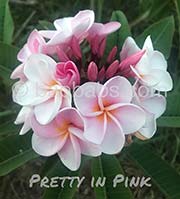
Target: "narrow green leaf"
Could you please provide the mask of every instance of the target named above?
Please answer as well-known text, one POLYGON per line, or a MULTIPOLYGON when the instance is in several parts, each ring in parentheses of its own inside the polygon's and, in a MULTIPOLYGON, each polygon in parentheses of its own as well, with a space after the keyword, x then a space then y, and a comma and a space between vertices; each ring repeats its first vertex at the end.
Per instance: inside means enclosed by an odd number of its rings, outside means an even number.
POLYGON ((4 43, 11 44, 12 40, 13 33, 14 29, 14 25, 12 17, 10 11, 8 3, 10 1, 6 0, 0 0, 0 31, 1 29, 0 34, 0 41, 3 41, 4 43))
POLYGON ((163 127, 179 128, 180 128, 180 115, 179 117, 177 116, 172 117, 174 116, 162 116, 164 117, 160 117, 157 122, 158 126, 163 127))
POLYGON ((39 156, 32 150, 30 138, 32 136, 25 136, 11 135, 13 136, 4 137, 6 138, 0 140, 0 176, 2 176, 7 174, 10 172, 26 163, 26 162, 35 158, 39 156))
POLYGON ((114 11, 112 14, 111 21, 116 21, 120 23, 121 25, 120 29, 108 36, 107 43, 107 52, 108 52, 116 45, 118 47, 118 51, 120 51, 125 40, 128 36, 131 36, 131 33, 129 25, 126 17, 122 11, 114 11))
POLYGON ((7 111, 0 112, 0 118, 6 116, 11 115, 16 113, 16 111, 9 110, 5 110, 7 111))
POLYGON ((52 23, 48 21, 43 20, 39 20, 38 22, 42 29, 50 30, 54 30, 55 29, 53 23, 52 23))
POLYGON ((100 156, 102 157, 95 158, 93 159, 92 168, 92 176, 94 176, 97 181, 98 176, 99 177, 106 177, 106 181, 105 186, 101 187, 94 187, 96 198, 101 199, 118 198, 129 199, 133 198, 132 194, 129 189, 122 184, 119 184, 115 187, 113 187, 113 179, 114 179, 116 175, 124 173, 118 161, 115 156, 105 155, 100 156))
POLYGON ((144 41, 148 35, 151 35, 151 38, 153 42, 154 48, 162 52, 165 56, 167 58, 169 57, 172 45, 172 42, 175 29, 174 19, 173 16, 171 16, 166 18, 165 18, 153 24, 145 30, 142 34, 138 36, 136 40, 137 40, 138 44, 142 46, 142 45, 144 42, 144 41))
POLYGON ((3 43, 0 42, 0 65, 1 65, 5 67, 14 68, 16 67, 18 63, 17 58, 18 48, 15 47, 7 44, 3 43))
POLYGON ((152 180, 162 192, 163 193, 168 197, 166 198, 175 199, 179 199, 180 197, 180 191, 179 187, 180 183, 180 176, 168 163, 161 159, 153 149, 144 145, 139 145, 135 143, 134 142, 127 150, 130 156, 145 173, 146 174, 150 176, 152 180))
POLYGON ((16 133, 17 135, 20 130, 20 125, 14 125, 14 120, 9 120, 11 121, 8 121, 0 125, 0 138, 2 138, 2 136, 7 136, 9 135, 14 134, 16 133))
POLYGON ((2 79, 5 84, 5 85, 9 86, 12 85, 13 82, 10 78, 11 73, 12 71, 8 68, 0 65, 0 78, 2 79))

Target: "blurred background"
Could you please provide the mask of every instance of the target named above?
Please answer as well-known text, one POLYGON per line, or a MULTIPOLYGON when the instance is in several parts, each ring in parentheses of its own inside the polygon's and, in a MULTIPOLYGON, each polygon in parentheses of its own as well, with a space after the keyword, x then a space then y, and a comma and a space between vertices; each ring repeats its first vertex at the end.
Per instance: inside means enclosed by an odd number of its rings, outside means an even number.
POLYGON ((12 0, 0 0, 0 108, 0 199, 54 199, 58 198, 67 199, 74 198, 81 199, 107 198, 114 199, 128 199, 132 198, 143 199, 180 199, 180 138, 179 134, 180 122, 180 14, 180 0, 174 0, 84 0, 12 0), (141 46, 146 35, 152 32, 152 39, 156 48, 162 50, 168 60, 169 69, 174 81, 174 89, 168 94, 167 98, 168 104, 166 112, 158 122, 158 130, 156 135, 151 140, 143 141, 134 140, 134 143, 124 148, 123 152, 115 157, 102 157, 100 164, 96 158, 92 160, 84 160, 83 168, 77 173, 69 173, 61 164, 56 156, 49 159, 40 157, 33 153, 30 147, 30 134, 20 138, 17 134, 20 128, 14 125, 13 122, 20 107, 13 104, 11 97, 11 87, 14 82, 8 79, 11 72, 18 64, 16 57, 18 51, 25 43, 30 32, 34 29, 52 29, 54 28, 52 23, 55 19, 68 16, 74 16, 78 11, 85 9, 91 9, 95 11, 97 22, 107 22, 112 19, 122 21, 126 28, 138 42, 141 46), (85 175, 90 180, 91 176, 108 176, 111 180, 111 176, 122 172, 127 176, 151 176, 153 185, 152 187, 124 189, 122 185, 117 192, 110 187, 105 187, 105 194, 103 194, 103 190, 99 189, 94 190, 89 186, 89 182, 85 183, 78 191, 76 188, 63 190, 45 190, 36 186, 29 189, 29 178, 35 173, 40 173, 43 175, 50 175, 57 174, 61 176, 68 173, 68 175, 85 175), (111 18, 112 12, 120 9, 121 15, 115 15, 111 18))

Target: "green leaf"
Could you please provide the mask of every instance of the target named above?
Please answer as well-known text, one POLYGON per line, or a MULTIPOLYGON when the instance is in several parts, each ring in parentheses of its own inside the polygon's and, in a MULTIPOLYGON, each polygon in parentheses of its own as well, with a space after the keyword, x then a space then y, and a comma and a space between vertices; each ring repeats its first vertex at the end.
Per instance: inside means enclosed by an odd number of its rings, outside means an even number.
POLYGON ((54 30, 55 29, 53 23, 52 23, 48 21, 43 20, 39 20, 38 22, 41 27, 40 28, 48 30, 54 30))
POLYGON ((125 40, 128 36, 131 36, 130 28, 126 17, 122 11, 114 11, 112 14, 111 21, 115 21, 120 22, 121 26, 120 29, 113 33, 108 36, 107 43, 107 52, 108 52, 115 46, 119 47, 118 48, 118 51, 120 51, 125 40))
POLYGON ((130 146, 127 150, 130 156, 144 172, 147 175, 149 175, 154 183, 160 190, 163 193, 168 197, 166 198, 175 199, 179 199, 180 197, 180 191, 179 187, 180 183, 180 176, 168 163, 161 159, 153 149, 144 145, 139 145, 135 143, 130 146))
POLYGON ((144 41, 148 35, 151 35, 152 43, 153 41, 154 48, 160 51, 164 54, 166 58, 169 58, 170 52, 171 50, 173 37, 175 29, 174 19, 173 16, 171 16, 160 20, 160 21, 153 24, 146 29, 142 34, 137 37, 137 43, 141 46, 143 45, 144 41))
POLYGON ((0 138, 3 136, 7 136, 11 134, 15 134, 15 133, 17 134, 20 130, 20 125, 14 125, 14 120, 10 120, 0 125, 0 138))
POLYGON ((106 155, 102 155, 101 157, 94 158, 92 164, 92 176, 94 176, 97 181, 98 176, 99 177, 106 177, 106 181, 105 186, 101 187, 94 187, 96 198, 101 199, 118 198, 129 199, 133 198, 132 194, 129 189, 130 188, 126 188, 123 184, 117 184, 117 186, 115 187, 113 187, 113 181, 114 177, 118 174, 123 174, 123 171, 118 161, 115 156, 106 155))
POLYGON ((39 156, 32 150, 31 143, 31 136, 25 136, 11 135, 0 140, 0 176, 2 176, 7 174, 10 172, 26 163, 26 162, 35 158, 39 156))
POLYGON ((168 116, 170 117, 166 116, 162 116, 164 117, 160 117, 157 121, 158 126, 163 127, 179 128, 180 128, 180 115, 179 117, 177 116, 173 116, 175 117, 171 116, 172 117, 168 116))
POLYGON ((3 41, 5 43, 10 44, 12 43, 12 39, 14 28, 13 20, 11 15, 8 3, 8 0, 0 0, 0 31, 1 29, 0 34, 0 41, 3 41))
POLYGON ((16 111, 8 110, 0 112, 0 118, 6 116, 11 115, 16 113, 16 111))
POLYGON ((5 66, 3 67, 15 68, 19 62, 18 62, 17 58, 17 54, 19 50, 19 49, 13 46, 3 43, 0 42, 0 65, 5 66))
POLYGON ((140 12, 145 12, 143 11, 148 10, 150 12, 149 15, 148 20, 152 20, 152 17, 156 22, 156 18, 157 19, 168 16, 169 15, 171 11, 169 6, 171 5, 170 2, 170 0, 163 1, 161 0, 140 0, 140 12))
POLYGON ((168 93, 167 98, 167 107, 166 111, 164 115, 167 116, 179 116, 180 114, 180 94, 179 90, 180 88, 178 84, 178 82, 174 82, 174 85, 176 85, 173 91, 168 93))
POLYGON ((5 67, 0 65, 0 78, 2 78, 2 79, 5 84, 5 85, 10 86, 11 86, 13 82, 12 81, 10 78, 11 72, 11 70, 5 67))

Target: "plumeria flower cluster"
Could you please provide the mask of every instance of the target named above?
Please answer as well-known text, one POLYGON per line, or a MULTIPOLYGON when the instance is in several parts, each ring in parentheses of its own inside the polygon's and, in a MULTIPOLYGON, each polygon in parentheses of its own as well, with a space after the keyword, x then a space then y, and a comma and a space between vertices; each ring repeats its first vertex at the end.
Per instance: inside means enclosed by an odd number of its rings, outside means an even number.
POLYGON ((162 53, 154 49, 149 35, 146 39, 142 49, 138 47, 133 38, 127 37, 120 53, 115 45, 105 56, 107 36, 120 28, 121 24, 118 22, 111 22, 104 24, 94 22, 94 12, 90 10, 79 11, 74 17, 58 19, 54 21, 55 30, 34 30, 30 35, 27 42, 18 54, 18 60, 22 63, 12 72, 11 79, 19 79, 13 86, 13 101, 22 106, 14 124, 23 124, 20 135, 27 133, 31 129, 33 130, 32 141, 32 148, 39 154, 43 156, 51 156, 57 153, 63 164, 71 170, 78 170, 81 160, 81 154, 92 156, 98 156, 102 153, 109 154, 115 154, 120 152, 125 144, 127 136, 134 135, 141 139, 149 139, 156 133, 156 119, 162 115, 166 108, 166 99, 157 91, 170 91, 172 88, 172 80, 167 70, 167 63, 162 53))

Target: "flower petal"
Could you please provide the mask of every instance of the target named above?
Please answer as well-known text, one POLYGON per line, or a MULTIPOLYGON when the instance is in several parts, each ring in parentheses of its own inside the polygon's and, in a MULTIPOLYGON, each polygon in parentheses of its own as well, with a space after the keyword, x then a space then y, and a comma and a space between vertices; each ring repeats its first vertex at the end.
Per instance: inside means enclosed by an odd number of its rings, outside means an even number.
POLYGON ((137 131, 139 132, 135 133, 135 136, 142 140, 149 139, 155 134, 157 128, 156 124, 156 120, 155 119, 154 114, 153 114, 146 112, 146 121, 143 127, 139 130, 137 131))
POLYGON ((88 82, 79 87, 74 93, 74 101, 75 105, 80 112, 85 116, 91 116, 95 115, 100 111, 98 103, 98 94, 102 88, 102 85, 98 83, 90 82, 88 82))
POLYGON ((60 110, 56 118, 56 122, 58 123, 59 128, 63 127, 64 123, 71 123, 71 126, 78 128, 82 130, 83 130, 84 125, 83 120, 81 116, 77 110, 78 109, 72 108, 65 108, 61 110, 60 110))
POLYGON ((100 105, 101 103, 106 107, 116 103, 126 103, 131 101, 132 100, 132 96, 133 92, 132 91, 132 87, 130 83, 126 78, 118 76, 116 76, 107 81, 104 85, 102 90, 101 91, 99 95, 99 101, 100 105))
POLYGON ((67 140, 65 145, 64 146, 61 151, 58 152, 58 154, 61 160, 66 167, 73 171, 77 170, 79 168, 81 160, 81 154, 80 147, 78 141, 75 137, 71 135, 69 139, 67 140))
POLYGON ((153 69, 167 70, 167 61, 166 61, 164 56, 161 52, 157 51, 154 51, 152 54, 151 58, 150 59, 150 64, 153 69))
POLYGON ((94 12, 91 10, 83 10, 85 11, 81 11, 73 18, 72 23, 72 27, 74 35, 78 38, 82 36, 85 32, 87 32, 90 27, 91 27, 94 22, 94 17, 95 19, 94 12))
POLYGON ((48 137, 50 138, 41 137, 35 134, 33 134, 32 139, 32 147, 35 151, 37 153, 43 156, 50 156, 55 154, 59 151, 61 150, 61 149, 64 145, 66 141, 67 137, 68 136, 61 136, 54 138, 52 138, 48 137))
POLYGON ((125 41, 123 45, 122 50, 120 53, 121 61, 134 54, 140 51, 140 49, 137 45, 133 38, 132 37, 128 37, 125 41))
POLYGON ((52 97, 54 92, 51 91, 47 92, 47 91, 43 89, 38 87, 37 84, 29 81, 24 82, 22 81, 18 81, 18 82, 14 84, 12 89, 13 93, 13 101, 23 106, 32 106, 43 102, 47 100, 52 97))
POLYGON ((164 112, 166 109, 166 100, 164 96, 156 94, 156 95, 153 96, 148 98, 141 101, 141 106, 146 110, 149 112, 154 114, 156 119, 160 117, 164 112))
POLYGON ((31 126, 29 122, 30 121, 26 121, 23 125, 19 133, 19 135, 23 135, 27 133, 31 128, 31 126))
POLYGON ((57 120, 54 120, 48 124, 47 125, 43 125, 38 122, 35 117, 35 116, 31 118, 31 125, 32 129, 37 136, 47 138, 47 139, 49 138, 53 138, 57 137, 56 138, 60 135, 61 135, 61 134, 58 129, 57 127, 58 125, 56 121, 57 120))
POLYGON ((107 118, 106 114, 102 114, 102 115, 95 117, 85 117, 84 120, 85 124, 84 135, 87 140, 93 143, 97 144, 101 144, 104 138, 104 137, 106 130, 107 122, 107 118))
POLYGON ((150 35, 148 36, 147 37, 144 43, 143 48, 144 49, 148 51, 148 52, 152 52, 154 50, 153 47, 152 41, 150 35))
POLYGON ((40 54, 32 54, 27 61, 24 66, 24 73, 29 80, 34 82, 38 82, 42 84, 42 83, 47 84, 51 83, 54 78, 54 76, 56 69, 56 63, 53 59, 46 55, 40 54))
POLYGON ((101 155, 101 150, 100 146, 87 141, 85 141, 79 140, 80 147, 81 149, 81 153, 88 156, 92 156, 95 157, 101 155))
POLYGON ((124 145, 125 141, 125 137, 123 133, 122 128, 113 121, 112 119, 108 118, 107 127, 105 135, 103 141, 101 145, 102 149, 102 152, 108 154, 115 154, 121 151, 124 145))
POLYGON ((19 124, 24 123, 24 122, 29 116, 33 110, 31 107, 22 107, 18 114, 18 115, 14 123, 17 124, 19 124))
POLYGON ((155 89, 159 91, 165 91, 163 92, 167 91, 171 91, 173 87, 173 83, 172 79, 170 75, 167 71, 158 70, 158 72, 157 70, 159 77, 160 75, 160 80, 158 84, 154 86, 154 90, 155 89))
POLYGON ((27 44, 25 44, 21 50, 19 52, 17 56, 17 59, 22 62, 25 62, 30 55, 32 54, 30 50, 29 49, 27 44))
POLYGON ((145 121, 145 114, 143 110, 139 107, 135 105, 131 104, 122 104, 122 106, 118 108, 111 111, 111 113, 119 122, 122 128, 123 132, 123 133, 128 134, 136 132, 138 130, 144 125, 145 121))
POLYGON ((44 31, 42 30, 38 32, 44 37, 50 39, 53 37, 56 32, 57 31, 51 30, 46 30, 44 31))
POLYGON ((57 114, 61 106, 62 102, 62 93, 58 92, 57 91, 55 97, 50 99, 47 101, 35 106, 34 111, 36 118, 39 123, 44 125, 47 124, 52 121, 57 114))
POLYGON ((26 78, 24 74, 24 65, 23 64, 19 65, 19 66, 15 68, 10 77, 11 79, 15 79, 20 78, 22 80, 26 80, 26 78))
POLYGON ((141 58, 139 62, 135 65, 135 69, 137 70, 140 75, 145 75, 150 74, 151 68, 151 66, 149 62, 151 62, 148 60, 150 60, 148 56, 147 57, 147 53, 145 53, 141 58))

